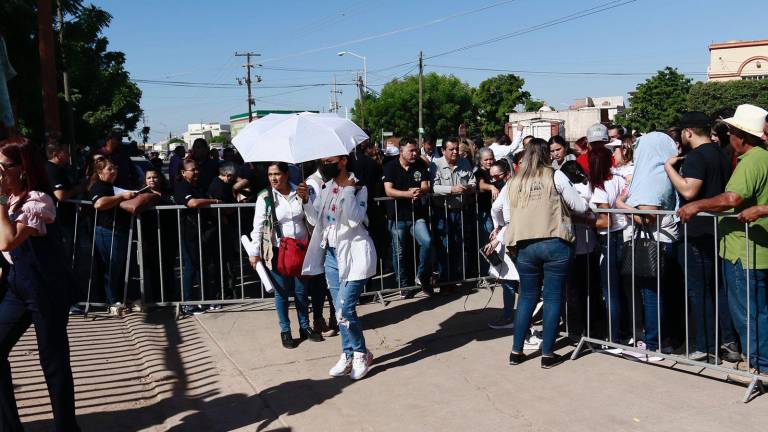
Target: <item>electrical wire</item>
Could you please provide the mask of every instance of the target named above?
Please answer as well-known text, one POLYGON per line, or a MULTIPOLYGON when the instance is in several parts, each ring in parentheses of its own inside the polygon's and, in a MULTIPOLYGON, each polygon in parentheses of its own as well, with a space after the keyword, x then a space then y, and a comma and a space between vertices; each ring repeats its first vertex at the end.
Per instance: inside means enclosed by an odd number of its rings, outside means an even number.
MULTIPOLYGON (((429 64, 428 66, 434 68, 438 68, 464 70, 487 71, 492 72, 500 72, 524 74, 562 75, 591 76, 648 76, 656 74, 658 72, 600 72, 578 71, 573 72, 569 71, 546 71, 524 70, 500 69, 494 68, 461 66, 439 65, 429 64)), ((679 72, 685 75, 707 76, 707 72, 679 72)), ((427 66, 425 63, 425 69, 427 66)))

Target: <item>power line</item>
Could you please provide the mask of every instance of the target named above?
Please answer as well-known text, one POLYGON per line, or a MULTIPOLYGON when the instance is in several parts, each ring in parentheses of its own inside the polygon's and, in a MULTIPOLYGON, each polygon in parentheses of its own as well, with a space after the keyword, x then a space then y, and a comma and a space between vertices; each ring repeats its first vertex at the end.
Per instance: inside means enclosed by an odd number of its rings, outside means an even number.
POLYGON ((571 14, 513 32, 504 34, 482 41, 470 44, 433 55, 425 57, 426 60, 474 48, 518 36, 520 36, 549 27, 561 24, 623 6, 639 0, 614 0, 594 7, 578 11, 571 14))
POLYGON ((264 63, 287 58, 291 58, 322 51, 346 46, 359 43, 390 36, 430 26, 461 17, 511 3, 518 0, 502 0, 476 8, 459 12, 449 15, 437 18, 421 23, 400 28, 382 33, 367 36, 347 41, 321 47, 311 49, 292 54, 266 59, 264 63))
MULTIPOLYGON (((525 74, 561 75, 592 76, 646 76, 653 75, 657 72, 602 72, 580 71, 569 72, 565 71, 546 71, 524 70, 501 69, 482 67, 452 66, 448 65, 438 65, 430 64, 429 66, 433 68, 439 68, 465 70, 514 73, 525 74)), ((706 76, 707 72, 681 72, 682 74, 689 75, 706 76)))

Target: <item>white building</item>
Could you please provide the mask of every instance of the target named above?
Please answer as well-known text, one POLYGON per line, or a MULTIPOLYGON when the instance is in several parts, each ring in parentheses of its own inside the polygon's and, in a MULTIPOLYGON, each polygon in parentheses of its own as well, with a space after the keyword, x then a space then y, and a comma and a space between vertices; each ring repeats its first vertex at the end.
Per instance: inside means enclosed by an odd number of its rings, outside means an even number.
POLYGON ((536 112, 508 113, 509 122, 506 126, 507 134, 512 138, 516 132, 517 123, 522 123, 525 129, 523 133, 546 139, 553 135, 560 134, 569 142, 574 142, 584 135, 591 124, 600 123, 608 124, 612 122, 616 114, 625 111, 624 96, 612 96, 610 97, 589 97, 577 100, 568 110, 557 111, 546 105, 536 112))
MULTIPOLYGON (((183 139, 187 145, 187 147, 191 147, 195 139, 202 138, 210 143, 211 139, 215 137, 222 136, 226 137, 228 141, 231 139, 230 124, 212 123, 195 123, 193 124, 188 124, 187 131, 183 135, 183 139)), ((214 147, 221 147, 218 145, 214 147)))

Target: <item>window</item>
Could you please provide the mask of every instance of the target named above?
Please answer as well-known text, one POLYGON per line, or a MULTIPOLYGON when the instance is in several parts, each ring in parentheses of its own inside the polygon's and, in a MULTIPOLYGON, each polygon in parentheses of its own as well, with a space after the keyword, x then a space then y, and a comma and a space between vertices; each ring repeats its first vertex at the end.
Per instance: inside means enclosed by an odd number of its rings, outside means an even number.
POLYGON ((742 76, 741 79, 744 80, 759 80, 768 79, 768 75, 749 75, 747 76, 742 76))

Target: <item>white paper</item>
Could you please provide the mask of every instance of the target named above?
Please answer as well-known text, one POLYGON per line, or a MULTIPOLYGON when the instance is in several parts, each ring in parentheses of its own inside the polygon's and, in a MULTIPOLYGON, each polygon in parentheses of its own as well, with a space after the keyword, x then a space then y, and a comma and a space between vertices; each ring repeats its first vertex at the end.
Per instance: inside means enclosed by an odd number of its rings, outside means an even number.
POLYGON ((262 261, 259 261, 256 266, 256 271, 262 282, 264 289, 267 293, 271 293, 274 289, 272 282, 270 278, 267 270, 262 261))
MULTIPOLYGON (((257 274, 262 282, 264 289, 267 293, 271 293, 274 289, 273 285, 268 272, 262 261, 259 261, 256 266, 256 270, 257 274)), ((246 235, 242 235, 240 240, 249 257, 252 256, 256 256, 257 252, 252 240, 246 235)))
POLYGON ((113 186, 113 192, 115 196, 119 195, 125 192, 136 192, 136 191, 119 188, 120 187, 113 186))

